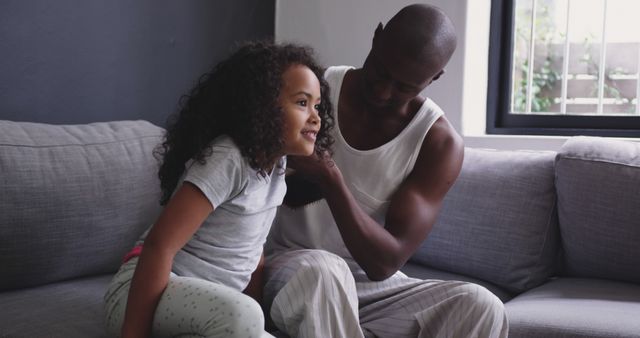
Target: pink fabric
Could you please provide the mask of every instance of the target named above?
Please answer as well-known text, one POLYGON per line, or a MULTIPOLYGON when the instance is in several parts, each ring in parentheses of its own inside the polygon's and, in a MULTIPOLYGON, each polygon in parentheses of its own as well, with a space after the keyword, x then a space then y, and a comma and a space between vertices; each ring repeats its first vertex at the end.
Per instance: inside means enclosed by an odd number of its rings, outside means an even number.
POLYGON ((124 256, 123 260, 123 264, 130 260, 131 259, 140 255, 142 251, 142 245, 139 245, 134 247, 124 256))

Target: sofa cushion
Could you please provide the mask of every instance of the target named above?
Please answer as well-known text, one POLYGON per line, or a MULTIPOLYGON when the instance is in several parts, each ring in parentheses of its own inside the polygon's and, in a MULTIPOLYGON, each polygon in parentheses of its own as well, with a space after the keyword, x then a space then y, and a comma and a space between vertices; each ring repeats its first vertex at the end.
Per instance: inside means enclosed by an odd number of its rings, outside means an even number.
POLYGON ((640 329, 640 286, 626 283, 593 279, 560 278, 518 296, 505 304, 505 308, 509 319, 509 337, 546 337, 550 338, 561 337, 638 337, 640 329))
POLYGON ((437 221, 428 237, 411 260, 415 262, 443 270, 466 275, 487 281, 515 293, 525 291, 542 283, 554 272, 558 243, 557 216, 555 208, 556 199, 554 185, 554 152, 520 151, 502 151, 467 148, 460 176, 446 196, 437 221))
POLYGON ((113 275, 110 274, 73 280, 68 282, 62 282, 26 289, 8 291, 0 293, 0 303, 3 307, 0 319, 0 337, 37 337, 60 338, 94 338, 107 337, 104 322, 103 296, 113 275))
POLYGON ((163 129, 143 121, 123 121, 82 125, 54 125, 20 122, 0 121, 0 220, 0 290, 38 285, 79 276, 112 272, 116 270, 124 253, 128 250, 142 232, 153 222, 159 211, 159 185, 156 173, 158 163, 151 152, 162 139, 163 129))
POLYGON ((640 283, 640 143, 594 137, 574 137, 565 143, 558 154, 556 165, 558 204, 561 238, 564 251, 564 273, 569 276, 605 278, 640 283))

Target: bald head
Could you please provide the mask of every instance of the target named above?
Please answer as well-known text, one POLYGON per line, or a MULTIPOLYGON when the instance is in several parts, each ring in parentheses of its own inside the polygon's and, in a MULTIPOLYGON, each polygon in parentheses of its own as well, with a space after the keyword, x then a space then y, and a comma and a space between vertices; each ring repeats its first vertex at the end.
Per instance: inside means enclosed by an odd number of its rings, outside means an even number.
POLYGON ((398 50, 416 61, 427 62, 444 67, 449 60, 456 47, 456 33, 452 22, 443 11, 436 7, 425 4, 414 4, 405 7, 392 17, 382 31, 379 32, 381 42, 384 46, 398 50))

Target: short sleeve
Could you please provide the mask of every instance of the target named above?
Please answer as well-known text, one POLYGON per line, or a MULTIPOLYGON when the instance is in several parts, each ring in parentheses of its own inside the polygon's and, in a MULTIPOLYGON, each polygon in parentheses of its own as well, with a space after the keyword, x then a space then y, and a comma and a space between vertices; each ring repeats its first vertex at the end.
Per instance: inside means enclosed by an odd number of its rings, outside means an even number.
POLYGON ((243 167, 244 163, 243 159, 238 149, 232 146, 226 145, 212 145, 210 156, 206 157, 204 164, 194 161, 187 170, 184 180, 184 182, 190 182, 200 189, 205 196, 210 202, 214 208, 216 208, 239 193, 244 185, 245 180, 243 167))

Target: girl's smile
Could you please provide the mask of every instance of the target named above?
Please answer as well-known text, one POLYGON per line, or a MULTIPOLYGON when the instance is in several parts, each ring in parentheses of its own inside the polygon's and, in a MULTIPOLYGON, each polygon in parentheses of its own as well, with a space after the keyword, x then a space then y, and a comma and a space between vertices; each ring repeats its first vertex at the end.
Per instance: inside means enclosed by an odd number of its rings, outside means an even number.
POLYGON ((317 136, 318 130, 304 130, 301 132, 303 135, 303 136, 312 142, 316 143, 315 142, 317 136))

